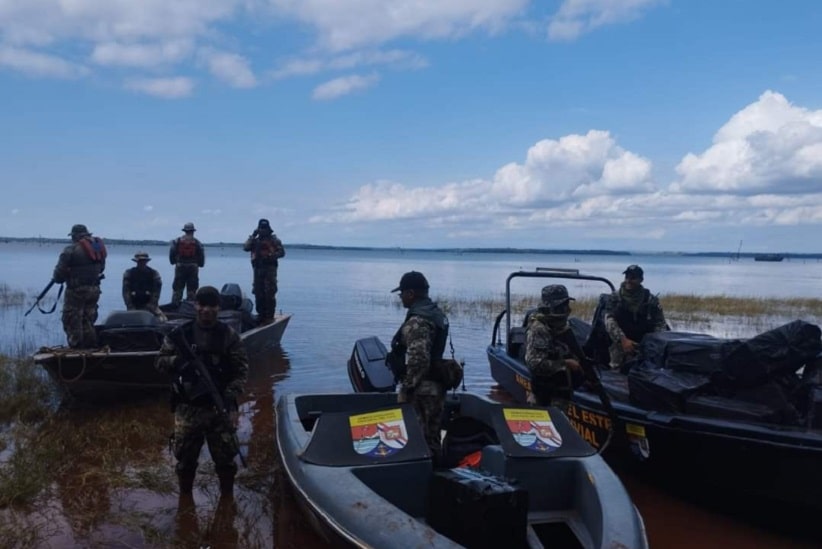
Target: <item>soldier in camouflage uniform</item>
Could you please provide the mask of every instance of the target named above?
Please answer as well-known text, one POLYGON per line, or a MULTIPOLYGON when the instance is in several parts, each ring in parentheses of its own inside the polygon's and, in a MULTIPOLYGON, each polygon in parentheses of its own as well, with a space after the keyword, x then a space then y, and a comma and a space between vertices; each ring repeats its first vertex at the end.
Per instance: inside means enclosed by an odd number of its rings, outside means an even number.
MULTIPOLYGON (((178 476, 181 495, 191 495, 201 447, 206 440, 220 483, 221 496, 231 497, 237 468, 233 460, 238 450, 236 443, 236 431, 232 419, 217 412, 213 400, 195 366, 184 359, 168 335, 164 340, 156 364, 157 369, 172 375, 173 403, 175 418, 173 441, 173 452, 177 460, 176 471, 178 476)), ((220 300, 219 291, 210 285, 199 289, 195 297, 196 320, 180 327, 192 348, 209 370, 212 378, 227 406, 237 409, 237 399, 242 392, 248 375, 248 357, 238 333, 227 325, 217 320, 220 300)))
POLYGON ((583 358, 578 345, 574 343, 573 334, 568 323, 568 318, 571 311, 569 302, 575 299, 570 297, 564 285, 550 285, 543 288, 541 293, 542 305, 529 315, 526 331, 526 341, 525 362, 531 374, 531 389, 527 394, 527 403, 542 406, 554 405, 566 411, 571 394, 582 378, 581 362, 583 358))
POLYGON ((169 250, 169 262, 175 266, 175 273, 172 285, 172 305, 179 306, 182 300, 183 289, 186 289, 186 300, 192 301, 199 286, 199 269, 204 266, 205 259, 204 248, 201 242, 194 237, 195 227, 193 223, 187 222, 183 228, 184 235, 172 241, 169 250))
POLYGON ((126 270, 123 275, 122 288, 123 299, 127 310, 147 310, 162 320, 165 320, 165 316, 159 308, 159 302, 162 286, 162 281, 160 273, 147 265, 151 259, 146 252, 137 252, 132 260, 136 263, 136 266, 126 270))
POLYGON ((250 252, 254 276, 253 281, 253 292, 255 296, 255 305, 258 317, 258 324, 263 325, 271 323, 275 317, 276 304, 278 260, 286 254, 281 240, 273 233, 268 219, 260 219, 257 227, 244 243, 243 249, 250 252))
POLYGON ((647 333, 664 331, 668 329, 662 308, 658 298, 641 285, 645 274, 639 265, 631 265, 622 273, 626 276, 619 289, 610 296, 605 308, 605 327, 610 340, 609 353, 611 369, 619 369, 626 360, 635 356, 642 337, 647 333))
POLYGON ((60 255, 52 277, 55 282, 66 284, 62 317, 63 326, 70 348, 96 348, 97 340, 94 325, 98 316, 98 302, 101 294, 100 283, 105 269, 106 249, 101 239, 91 236, 85 225, 77 224, 72 227, 70 234, 72 243, 65 247, 60 255))
POLYGON ((401 386, 398 392, 398 403, 412 402, 420 422, 435 465, 441 458, 441 438, 440 427, 444 407, 445 389, 441 383, 432 379, 432 362, 442 358, 448 334, 449 326, 447 317, 428 296, 429 284, 422 273, 411 271, 403 275, 399 285, 391 292, 398 292, 403 305, 408 311, 404 322, 393 339, 387 360, 395 374, 404 372, 400 379, 401 386))

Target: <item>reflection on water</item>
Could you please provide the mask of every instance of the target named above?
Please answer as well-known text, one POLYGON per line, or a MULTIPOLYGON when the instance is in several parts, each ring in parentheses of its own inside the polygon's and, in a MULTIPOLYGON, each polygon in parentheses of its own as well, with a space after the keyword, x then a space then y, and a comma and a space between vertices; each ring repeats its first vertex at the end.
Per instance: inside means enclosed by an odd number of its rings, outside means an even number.
POLYGON ((251 357, 252 366, 246 393, 240 405, 238 432, 242 450, 247 457, 248 468, 238 471, 233 499, 220 497, 218 483, 206 445, 203 449, 192 497, 178 497, 173 457, 168 453, 168 437, 174 426, 166 395, 131 404, 98 408, 73 407, 62 410, 42 433, 60 453, 53 476, 53 487, 47 490, 37 510, 27 513, 24 524, 37 526, 40 546, 63 547, 190 547, 237 548, 302 547, 318 546, 317 539, 296 512, 296 504, 279 470, 274 429, 275 386, 288 372, 290 365, 287 355, 280 348, 264 357, 251 357))
MULTIPOLYGON (((506 276, 513 270, 549 266, 576 268, 617 281, 628 263, 642 263, 650 289, 655 292, 774 297, 817 297, 822 287, 822 263, 787 262, 775 264, 732 263, 715 258, 558 256, 507 254, 448 254, 291 250, 280 266, 278 304, 293 317, 283 339, 283 347, 264 357, 254 357, 237 430, 249 467, 238 472, 234 504, 220 503, 217 479, 204 447, 192 501, 178 502, 172 458, 166 449, 173 417, 164 398, 115 409, 72 410, 59 416, 52 436, 73 433, 78 440, 65 444, 63 458, 46 501, 27 517, 52 547, 171 547, 202 543, 228 547, 317 547, 320 543, 305 523, 279 469, 275 439, 274 402, 279 395, 290 392, 350 392, 345 364, 356 339, 376 335, 387 343, 405 315, 389 292, 404 271, 415 269, 427 274, 435 298, 483 298, 502 295, 506 276), (95 448, 118 449, 102 462, 95 448)), ((659 547, 776 547, 802 547, 795 535, 755 527, 751 521, 708 509, 704 502, 692 503, 627 471, 619 471, 645 518, 652 545, 659 547)), ((486 318, 452 318, 452 338, 456 356, 466 360, 466 389, 502 400, 490 376, 485 349, 490 342, 493 313, 486 318)), ((64 343, 59 314, 22 316, 24 308, 0 309, 0 353, 29 354, 40 346, 64 343)), ((0 243, 0 270, 7 285, 36 294, 47 281, 62 246, 28 248, 0 243)), ((212 249, 200 282, 220 287, 226 281, 236 281, 249 293, 251 274, 248 257, 237 248, 212 249)), ((121 307, 120 273, 131 265, 134 248, 111 246, 101 302, 101 316, 121 307)), ((596 295, 601 287, 581 282, 569 288, 574 295, 596 295)), ((165 282, 164 297, 170 295, 171 267, 157 262, 165 282)), ((708 331, 726 330, 737 338, 745 324, 722 327, 713 322, 708 331)), ((538 296, 540 283, 521 291, 538 296)), ((148 249, 152 256, 163 257, 166 249, 148 249)))

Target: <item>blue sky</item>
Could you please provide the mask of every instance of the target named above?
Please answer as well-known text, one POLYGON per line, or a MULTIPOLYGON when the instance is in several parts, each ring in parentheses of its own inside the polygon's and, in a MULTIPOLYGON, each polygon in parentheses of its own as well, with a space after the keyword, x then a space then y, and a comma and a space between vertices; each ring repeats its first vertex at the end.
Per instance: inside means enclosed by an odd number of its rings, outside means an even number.
POLYGON ((3 190, 0 235, 64 237, 74 222, 105 238, 172 239, 191 220, 203 241, 242 241, 265 216, 285 242, 356 246, 602 248, 638 251, 736 251, 779 252, 821 252, 822 205, 822 4, 815 1, 693 0, 0 0, 0 178, 3 190))

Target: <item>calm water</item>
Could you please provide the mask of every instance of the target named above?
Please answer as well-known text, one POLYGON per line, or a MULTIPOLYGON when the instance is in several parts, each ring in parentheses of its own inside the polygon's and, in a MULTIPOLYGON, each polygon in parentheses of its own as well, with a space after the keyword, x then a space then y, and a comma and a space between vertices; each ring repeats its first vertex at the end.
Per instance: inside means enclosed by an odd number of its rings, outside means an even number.
MULTIPOLYGON (((264 363, 255 364, 256 376, 250 383, 251 399, 244 405, 241 438, 248 442, 249 454, 258 454, 258 464, 270 458, 272 407, 275 396, 290 392, 350 392, 345 363, 357 338, 375 335, 388 342, 404 316, 396 295, 389 294, 403 272, 414 269, 426 273, 434 299, 502 297, 506 276, 514 270, 547 267, 572 268, 618 282, 626 265, 636 262, 645 268, 647 286, 654 292, 770 297, 820 297, 822 293, 822 262, 788 261, 780 263, 757 263, 751 259, 733 262, 723 259, 664 256, 581 256, 502 254, 470 254, 390 251, 368 252, 288 250, 279 270, 278 307, 294 315, 283 339, 281 351, 264 363)), ((646 520, 652 544, 661 547, 773 547, 804 546, 798 537, 714 511, 649 485, 644 479, 619 471, 646 520)), ((24 318, 22 314, 49 279, 62 245, 0 244, 0 284, 28 292, 26 306, 0 310, 0 352, 31 352, 43 345, 63 344, 64 338, 58 313, 43 316, 36 310, 24 318)), ((490 339, 493 316, 499 311, 489 311, 487 318, 452 318, 452 337, 457 357, 466 358, 466 386, 470 391, 495 395, 484 351, 490 339)), ((270 502, 242 493, 239 501, 268 515, 259 535, 265 542, 281 547, 311 545, 317 541, 291 514, 291 501, 286 493, 276 511, 267 512, 270 502)), ((237 282, 250 295, 251 271, 247 255, 235 247, 209 248, 200 283, 220 286, 225 282, 237 282)), ((101 301, 101 316, 123 306, 120 291, 122 272, 134 264, 129 260, 138 249, 111 245, 101 301)), ((162 302, 169 301, 173 276, 165 247, 149 247, 151 266, 160 271, 164 282, 162 302)), ((596 295, 606 288, 599 283, 568 283, 572 296, 596 295)), ((537 296, 544 281, 520 280, 514 291, 537 296)), ((159 421, 170 421, 170 414, 158 412, 159 421)), ((201 494, 205 509, 212 501, 201 494)), ((245 515, 241 504, 238 521, 245 515)), ((161 505, 171 505, 167 497, 161 505)))

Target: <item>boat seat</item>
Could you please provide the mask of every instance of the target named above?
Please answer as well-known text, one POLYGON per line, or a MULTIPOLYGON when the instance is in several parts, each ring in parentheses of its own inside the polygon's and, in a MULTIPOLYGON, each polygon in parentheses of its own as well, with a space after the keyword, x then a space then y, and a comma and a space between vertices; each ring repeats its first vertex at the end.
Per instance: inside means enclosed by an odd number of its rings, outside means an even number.
POLYGON ((507 351, 509 356, 524 361, 526 337, 526 329, 523 327, 513 327, 508 335, 507 342, 507 351))
POLYGON ((114 311, 109 314, 102 326, 103 329, 118 328, 148 327, 152 326, 156 326, 160 324, 159 319, 151 312, 144 310, 132 310, 124 311, 114 311))

